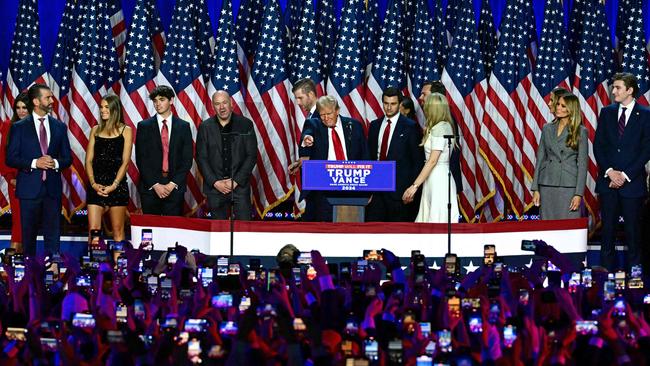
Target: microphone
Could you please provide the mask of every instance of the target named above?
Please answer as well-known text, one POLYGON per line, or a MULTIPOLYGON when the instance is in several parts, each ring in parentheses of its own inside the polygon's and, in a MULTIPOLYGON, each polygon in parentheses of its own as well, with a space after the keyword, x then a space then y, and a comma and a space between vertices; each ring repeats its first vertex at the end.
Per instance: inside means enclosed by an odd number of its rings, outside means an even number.
POLYGON ((450 135, 443 135, 443 138, 448 139, 452 139, 456 137, 456 136, 452 134, 450 135))

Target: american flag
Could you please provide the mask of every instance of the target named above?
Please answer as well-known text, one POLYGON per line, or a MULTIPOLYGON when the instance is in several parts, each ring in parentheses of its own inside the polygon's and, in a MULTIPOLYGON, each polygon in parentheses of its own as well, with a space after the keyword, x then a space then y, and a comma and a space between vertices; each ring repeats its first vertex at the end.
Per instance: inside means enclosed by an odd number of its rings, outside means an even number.
MULTIPOLYGON (((160 41, 164 39, 162 27, 157 9, 154 0, 138 0, 135 6, 131 28, 125 50, 126 59, 123 77, 121 81, 120 98, 123 105, 125 123, 133 129, 134 135, 137 128, 136 124, 140 121, 148 118, 156 113, 148 96, 150 91, 155 87, 156 66, 155 55, 161 53, 164 46, 160 41)), ((129 166, 127 171, 130 197, 130 210, 140 206, 138 193, 136 184, 139 176, 135 163, 135 149, 133 149, 129 166)))
MULTIPOLYGON (((216 42, 213 32, 210 18, 206 4, 204 0, 194 0, 193 4, 194 12, 193 18, 194 22, 194 37, 197 56, 199 61, 204 83, 207 84, 214 66, 212 62, 213 62, 212 54, 214 50, 216 42)), ((211 103, 207 103, 210 111, 212 108, 211 103)))
POLYGON ((582 26, 574 34, 578 35, 577 40, 575 75, 573 85, 573 92, 579 98, 584 124, 588 131, 589 141, 589 154, 588 171, 585 194, 585 203, 596 225, 600 219, 599 208, 595 190, 595 184, 598 174, 598 170, 593 152, 593 143, 597 126, 597 119, 601 109, 610 103, 608 81, 612 73, 613 65, 613 51, 610 40, 604 6, 599 0, 575 0, 572 16, 582 26))
POLYGON ((290 36, 293 37, 298 28, 303 8, 304 2, 301 0, 288 0, 287 2, 288 4, 284 16, 284 23, 287 27, 290 36))
POLYGON ((244 66, 248 67, 248 66, 252 61, 260 35, 260 30, 263 19, 262 18, 264 8, 264 4, 263 0, 245 0, 242 1, 240 10, 237 15, 236 30, 237 41, 247 60, 244 66))
POLYGON ((239 69, 237 55, 237 44, 235 36, 235 29, 233 17, 233 13, 231 1, 223 0, 216 40, 218 40, 215 49, 212 62, 215 66, 212 72, 208 86, 208 96, 211 97, 216 91, 221 90, 227 91, 235 101, 235 111, 240 114, 244 103, 241 88, 239 69))
POLYGON ((274 1, 268 1, 264 9, 258 43, 254 51, 255 59, 252 67, 245 97, 247 113, 255 124, 258 144, 258 160, 251 184, 255 206, 260 217, 264 217, 268 211, 288 198, 295 190, 288 173, 287 166, 298 158, 296 142, 299 138, 290 124, 291 103, 289 95, 291 87, 288 79, 286 59, 287 52, 279 5, 274 1))
POLYGON ((4 107, 7 118, 11 118, 13 114, 12 106, 15 98, 21 91, 26 90, 29 86, 35 82, 45 83, 45 70, 41 50, 39 35, 39 20, 37 2, 36 0, 20 0, 19 5, 14 36, 11 47, 9 67, 6 77, 4 100, 4 107))
MULTIPOLYGON (((316 28, 318 32, 318 41, 322 48, 323 52, 321 52, 322 66, 321 68, 322 72, 320 80, 324 80, 325 76, 330 68, 334 53, 328 51, 334 49, 336 44, 337 34, 339 33, 335 6, 336 4, 336 0, 320 0, 318 10, 316 14, 316 28)), ((305 8, 309 7, 310 3, 309 0, 304 7, 305 8)))
MULTIPOLYGON (((323 64, 324 60, 323 53, 334 54, 328 51, 332 48, 323 47, 319 42, 319 37, 316 26, 317 22, 315 13, 313 7, 308 4, 303 9, 299 24, 293 37, 291 48, 292 48, 291 56, 289 60, 291 71, 290 80, 293 83, 303 78, 310 78, 317 86, 317 94, 322 96, 324 83, 323 72, 323 64)), ((297 103, 293 102, 293 115, 295 116, 295 127, 297 136, 299 136, 305 120, 305 115, 297 103)), ((291 97, 293 101, 293 94, 291 97)))
POLYGON ((531 148, 527 133, 539 128, 536 121, 531 118, 528 109, 531 78, 531 68, 529 54, 535 39, 534 18, 531 1, 526 0, 508 0, 502 23, 494 68, 489 79, 483 124, 481 130, 480 148, 489 163, 494 174, 500 182, 515 215, 520 218, 531 202, 532 196, 529 189, 532 179, 525 171, 525 167, 533 166, 536 151, 531 148))
POLYGON ((403 44, 402 39, 403 25, 401 21, 401 8, 399 0, 390 0, 386 16, 380 31, 377 46, 377 52, 370 70, 366 86, 365 101, 366 124, 383 115, 382 101, 381 98, 383 90, 389 87, 396 87, 401 90, 405 90, 407 85, 407 80, 406 76, 403 44))
POLYGON ((478 31, 478 36, 481 47, 486 74, 487 76, 491 73, 494 63, 498 38, 496 33, 492 11, 490 5, 489 0, 482 0, 478 31))
POLYGON ((446 18, 445 22, 447 35, 451 43, 453 37, 456 32, 456 25, 465 2, 466 1, 460 0, 448 0, 447 4, 446 13, 446 18))
MULTIPOLYGON (((72 81, 72 72, 77 46, 79 42, 79 27, 81 2, 77 4, 73 1, 66 1, 63 17, 61 22, 53 59, 49 73, 49 84, 54 94, 54 112, 60 120, 69 125, 70 123, 69 113, 71 101, 68 94, 72 81)), ((68 215, 84 205, 85 189, 82 178, 78 175, 75 167, 62 171, 63 179, 63 206, 68 215)), ((75 142, 74 137, 69 128, 68 132, 71 143, 75 142)))
POLYGON ((403 32, 401 36, 404 44, 405 55, 407 59, 407 64, 410 60, 409 53, 411 49, 411 44, 413 40, 413 34, 415 27, 415 21, 416 13, 423 7, 428 10, 427 0, 423 3, 418 0, 402 0, 401 4, 402 8, 401 15, 402 13, 403 32))
MULTIPOLYGON (((571 59, 569 54, 561 0, 549 0, 546 5, 544 19, 544 25, 542 29, 541 42, 530 89, 528 103, 529 118, 533 119, 524 125, 524 150, 526 155, 536 156, 537 149, 542 127, 548 122, 552 121, 553 117, 547 103, 551 96, 551 91, 558 86, 568 90, 570 85, 569 76, 571 65, 571 59)), ((527 174, 532 176, 534 172, 534 161, 524 159, 524 168, 527 174)))
POLYGON ((119 59, 120 65, 124 65, 125 55, 125 49, 127 34, 127 29, 120 0, 108 0, 108 13, 110 21, 112 34, 117 54, 119 59))
MULTIPOLYGON (((198 19, 202 18, 199 13, 206 8, 198 6, 194 0, 179 0, 176 4, 175 10, 169 30, 165 51, 159 72, 156 78, 157 85, 168 85, 174 89, 176 93, 173 108, 177 116, 189 122, 193 140, 196 139, 197 130, 201 121, 210 117, 205 105, 209 100, 203 77, 197 46, 198 19)), ((193 212, 203 200, 199 182, 199 174, 195 160, 187 178, 187 190, 185 194, 185 211, 193 212)))
POLYGON ((365 73, 363 61, 362 47, 364 40, 363 14, 364 10, 364 0, 348 0, 342 10, 341 17, 341 28, 338 37, 331 69, 328 76, 327 93, 337 98, 343 115, 349 116, 359 121, 365 121, 364 96, 365 92, 364 85, 364 77, 365 73))
POLYGON ((649 60, 648 53, 646 49, 646 41, 643 21, 642 6, 642 0, 625 0, 620 3, 619 14, 625 14, 627 20, 624 24, 624 28, 621 33, 626 35, 620 46, 622 54, 621 71, 634 74, 637 78, 639 86, 639 91, 637 100, 640 104, 648 106, 650 99, 650 79, 649 60))
MULTIPOLYGON (((68 119, 69 136, 73 157, 72 170, 81 181, 87 182, 87 178, 84 170, 85 152, 91 128, 98 123, 99 113, 99 103, 102 97, 118 85, 120 69, 112 36, 108 4, 100 0, 90 0, 82 3, 78 3, 80 14, 80 24, 78 30, 78 37, 74 40, 77 45, 75 51, 71 78, 72 82, 67 94, 69 106, 67 111, 68 119)), ((71 189, 70 203, 76 210, 84 204, 86 196, 86 192, 76 185, 80 182, 73 176, 69 182, 71 189)))
POLYGON ((370 68, 370 66, 374 60, 377 44, 378 46, 378 32, 381 28, 381 24, 379 16, 379 11, 378 0, 367 0, 364 13, 363 14, 364 38, 363 45, 363 64, 365 68, 370 68))
MULTIPOLYGON (((442 81, 447 89, 450 108, 459 130, 461 151, 461 168, 463 184, 463 191, 459 192, 459 208, 467 222, 475 222, 475 211, 487 202, 492 202, 492 198, 495 192, 495 185, 492 173, 483 157, 479 152, 479 143, 478 139, 484 112, 482 107, 485 99, 485 91, 487 87, 487 78, 479 41, 474 35, 476 22, 471 2, 466 2, 457 9, 456 31, 454 35, 451 53, 442 75, 442 81)), ((500 215, 494 213, 494 220, 500 215)))
MULTIPOLYGON (((446 53, 447 39, 445 38, 441 40, 437 37, 441 36, 435 31, 439 29, 444 29, 444 23, 434 23, 431 19, 426 1, 423 1, 417 8, 415 16, 412 20, 414 24, 412 32, 412 41, 409 43, 411 48, 408 54, 409 61, 408 74, 408 87, 414 103, 419 122, 423 127, 425 124, 425 117, 418 103, 417 98, 424 82, 434 80, 440 80, 439 62, 443 58, 439 56, 446 53)), ((443 17, 439 14, 436 18, 437 21, 442 21, 443 17)))

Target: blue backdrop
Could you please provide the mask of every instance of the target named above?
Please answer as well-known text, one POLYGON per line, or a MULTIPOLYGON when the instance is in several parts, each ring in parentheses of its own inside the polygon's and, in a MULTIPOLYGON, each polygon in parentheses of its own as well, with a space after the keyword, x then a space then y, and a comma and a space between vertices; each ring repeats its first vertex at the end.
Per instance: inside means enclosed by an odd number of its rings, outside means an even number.
MULTIPOLYGON (((65 3, 65 0, 40 0, 39 6, 41 45, 46 69, 49 69, 52 60, 52 56, 65 3)), ((0 69, 4 73, 8 65, 10 50, 18 7, 18 0, 0 0, 0 69)), ((165 28, 169 26, 176 0, 157 0, 161 18, 165 28)), ((206 0, 212 21, 213 30, 216 30, 222 0, 206 0)), ((608 19, 613 36, 616 17, 618 0, 606 0, 608 19)), ((490 0, 496 26, 500 24, 501 16, 507 0, 490 0)), ((541 32, 545 0, 533 0, 538 33, 541 32)), ((131 17, 135 6, 135 0, 122 0, 124 14, 127 24, 130 24, 131 17)), ((647 22, 650 0, 643 0, 644 22, 647 37, 650 22, 647 22)), ((378 0, 381 13, 385 12, 387 0, 378 0)), ((236 13, 241 0, 232 0, 234 9, 236 13)), ((480 8, 481 0, 473 0, 477 13, 480 8)), ((573 0, 564 0, 565 9, 569 8, 573 0)), ((284 10, 287 0, 278 0, 284 10)), ((343 0, 337 0, 339 12, 342 5, 343 0)), ((448 0, 442 0, 445 5, 448 0)))

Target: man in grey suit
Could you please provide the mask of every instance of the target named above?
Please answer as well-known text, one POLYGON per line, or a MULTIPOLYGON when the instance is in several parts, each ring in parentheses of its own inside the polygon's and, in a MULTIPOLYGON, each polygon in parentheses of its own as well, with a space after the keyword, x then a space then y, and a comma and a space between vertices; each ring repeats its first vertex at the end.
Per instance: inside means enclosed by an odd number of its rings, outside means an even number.
POLYGON ((196 145, 198 166, 204 178, 203 189, 209 203, 212 219, 227 219, 228 205, 231 201, 231 194, 233 199, 232 206, 236 220, 250 220, 252 211, 250 184, 250 178, 257 159, 257 141, 252 120, 233 114, 232 99, 226 91, 216 91, 212 97, 212 103, 217 115, 202 122, 199 128, 196 145))

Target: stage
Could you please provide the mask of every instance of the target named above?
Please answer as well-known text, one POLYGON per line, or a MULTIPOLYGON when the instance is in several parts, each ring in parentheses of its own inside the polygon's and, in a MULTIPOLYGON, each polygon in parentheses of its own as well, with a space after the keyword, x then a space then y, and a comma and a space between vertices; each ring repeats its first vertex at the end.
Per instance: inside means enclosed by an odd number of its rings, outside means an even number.
MULTIPOLYGON (((316 249, 327 258, 353 258, 361 256, 364 249, 389 249, 401 258, 409 258, 412 250, 420 250, 427 258, 442 259, 447 251, 447 224, 397 223, 327 223, 244 221, 235 223, 234 246, 233 254, 237 257, 259 256, 273 258, 284 244, 295 244, 301 251, 316 249)), ((587 218, 572 220, 510 222, 477 224, 452 224, 451 251, 459 256, 465 264, 470 259, 474 265, 483 256, 483 244, 495 244, 498 256, 511 257, 510 262, 528 263, 532 253, 520 250, 522 239, 541 239, 578 261, 584 261, 588 248, 587 218)), ((177 242, 191 249, 198 249, 204 253, 212 255, 228 255, 230 251, 229 221, 143 215, 132 215, 131 220, 131 235, 135 244, 141 237, 142 229, 152 229, 156 250, 164 250, 177 242)))

